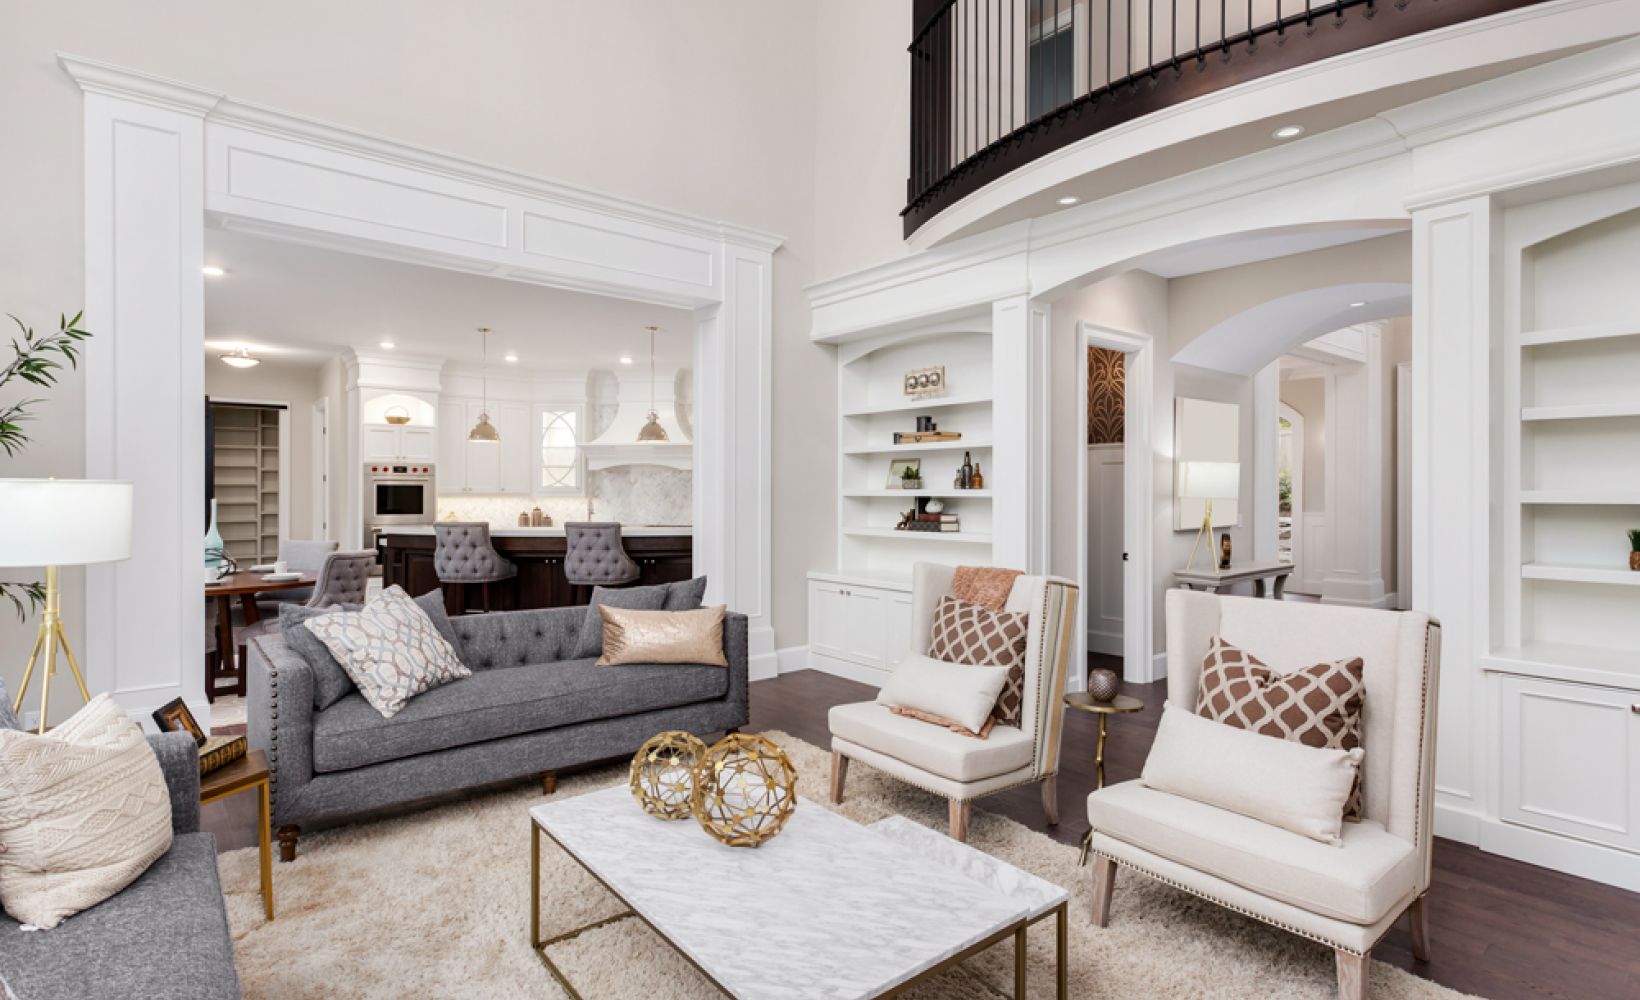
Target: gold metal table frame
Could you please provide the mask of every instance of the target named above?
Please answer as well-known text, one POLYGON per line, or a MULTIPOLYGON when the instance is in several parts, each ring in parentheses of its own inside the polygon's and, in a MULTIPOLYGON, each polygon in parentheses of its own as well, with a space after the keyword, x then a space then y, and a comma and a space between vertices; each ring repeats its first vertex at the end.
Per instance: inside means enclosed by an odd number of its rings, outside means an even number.
MULTIPOLYGON (((630 907, 622 912, 543 940, 540 931, 540 900, 541 845, 543 834, 578 864, 613 896, 625 904, 625 898, 531 817, 531 894, 530 941, 533 949, 559 985, 572 1000, 586 1000, 547 953, 548 948, 586 933, 631 917, 641 920, 725 996, 734 997, 732 993, 674 943, 664 931, 630 907)), ((1012 937, 1014 941, 1014 1000, 1026 998, 1027 969, 1026 950, 1028 928, 1050 917, 1056 917, 1056 1000, 1067 1000, 1068 980, 1068 898, 1057 906, 1034 918, 1019 920, 957 954, 876 995, 877 1000, 899 996, 923 982, 1012 937)), ((981 978, 980 983, 1006 1000, 1008 996, 981 978)))

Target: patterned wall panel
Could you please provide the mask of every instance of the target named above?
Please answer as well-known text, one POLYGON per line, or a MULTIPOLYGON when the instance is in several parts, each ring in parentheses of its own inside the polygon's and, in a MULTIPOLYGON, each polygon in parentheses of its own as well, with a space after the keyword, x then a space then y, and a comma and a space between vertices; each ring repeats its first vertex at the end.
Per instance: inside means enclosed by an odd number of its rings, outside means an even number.
POLYGON ((1088 410, 1087 444, 1122 443, 1124 438, 1125 382, 1125 356, 1122 352, 1096 347, 1089 347, 1088 410))

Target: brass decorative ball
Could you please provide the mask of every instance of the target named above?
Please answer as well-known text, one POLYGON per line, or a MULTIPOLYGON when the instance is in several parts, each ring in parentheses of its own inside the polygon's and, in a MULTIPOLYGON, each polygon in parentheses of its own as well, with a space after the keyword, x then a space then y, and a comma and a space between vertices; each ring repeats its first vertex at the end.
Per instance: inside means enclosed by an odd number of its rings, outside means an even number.
POLYGON ((779 833, 795 809, 797 773, 784 751, 773 742, 759 735, 731 734, 707 750, 696 769, 694 816, 707 833, 724 844, 735 847, 757 847, 779 833))
POLYGON ((695 786, 695 769, 707 752, 707 744, 688 732, 668 731, 654 736, 643 745, 632 760, 629 773, 629 786, 634 797, 647 813, 665 820, 685 819, 692 815, 695 786))

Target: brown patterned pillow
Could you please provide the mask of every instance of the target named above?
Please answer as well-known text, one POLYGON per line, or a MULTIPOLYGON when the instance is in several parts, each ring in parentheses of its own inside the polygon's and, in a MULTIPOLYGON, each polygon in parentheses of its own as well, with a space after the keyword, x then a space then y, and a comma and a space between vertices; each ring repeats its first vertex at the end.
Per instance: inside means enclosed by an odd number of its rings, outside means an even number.
MULTIPOLYGON (((1197 715, 1238 728, 1316 748, 1352 750, 1362 745, 1362 709, 1365 695, 1362 658, 1318 664, 1280 675, 1249 653, 1215 635, 1203 662, 1196 709, 1197 715)), ((1344 819, 1357 822, 1363 815, 1362 781, 1359 777, 1345 807, 1344 819)))
POLYGON ((928 656, 937 660, 968 665, 997 666, 1008 670, 1008 676, 994 713, 1001 724, 1020 727, 1024 694, 1024 676, 1023 665, 1027 639, 1027 615, 993 610, 977 603, 946 595, 941 598, 934 614, 928 656))

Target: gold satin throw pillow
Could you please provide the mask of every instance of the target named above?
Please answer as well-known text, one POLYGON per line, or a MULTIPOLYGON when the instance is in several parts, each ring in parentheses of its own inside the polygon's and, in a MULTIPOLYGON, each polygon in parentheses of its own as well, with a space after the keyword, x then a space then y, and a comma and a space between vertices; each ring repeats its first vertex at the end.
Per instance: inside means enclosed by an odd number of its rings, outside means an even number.
POLYGON ((615 666, 629 664, 694 664, 727 667, 723 646, 724 605, 688 611, 659 611, 624 609, 600 605, 599 610, 603 623, 603 653, 595 664, 599 666, 615 666))

